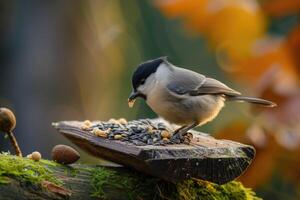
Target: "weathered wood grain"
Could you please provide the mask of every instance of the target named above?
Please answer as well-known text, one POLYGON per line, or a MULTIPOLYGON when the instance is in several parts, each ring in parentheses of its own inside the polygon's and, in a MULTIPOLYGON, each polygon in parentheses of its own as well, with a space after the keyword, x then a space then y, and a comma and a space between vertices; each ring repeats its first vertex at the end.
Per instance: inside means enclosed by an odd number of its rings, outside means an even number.
POLYGON ((251 146, 227 140, 218 140, 208 135, 197 132, 193 132, 193 138, 190 144, 178 144, 162 146, 156 146, 150 145, 142 146, 138 146, 118 140, 110 140, 98 137, 89 132, 80 129, 82 122, 70 121, 66 121, 53 124, 59 131, 72 142, 82 149, 95 156, 106 159, 150 175, 175 183, 185 179, 194 178, 205 180, 220 184, 223 184, 235 179, 245 171, 252 161, 255 155, 255 149, 251 146))

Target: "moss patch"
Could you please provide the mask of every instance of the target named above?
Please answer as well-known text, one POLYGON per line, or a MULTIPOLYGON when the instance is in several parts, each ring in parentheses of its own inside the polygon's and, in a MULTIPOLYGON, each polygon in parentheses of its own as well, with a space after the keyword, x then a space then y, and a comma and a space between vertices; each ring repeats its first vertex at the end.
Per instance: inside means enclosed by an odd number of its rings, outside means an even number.
POLYGON ((92 183, 93 191, 92 196, 101 198, 102 199, 115 199, 110 195, 116 193, 120 196, 124 197, 124 199, 158 199, 197 200, 199 199, 204 200, 261 200, 260 198, 256 197, 254 192, 250 189, 246 188, 239 182, 233 181, 229 183, 222 185, 215 184, 200 180, 193 179, 184 181, 175 185, 155 178, 146 176, 139 173, 131 172, 126 174, 105 168, 99 167, 92 170, 92 183))
POLYGON ((112 196, 109 196, 115 193, 121 196, 125 199, 150 199, 151 194, 151 200, 155 191, 154 185, 156 184, 158 180, 152 177, 147 178, 138 173, 131 171, 128 173, 121 173, 117 171, 103 167, 99 167, 92 170, 91 181, 93 191, 91 195, 94 197, 97 197, 105 199, 116 199, 112 196))
MULTIPOLYGON (((185 200, 195 200, 199 199, 204 200, 259 200, 260 198, 256 197, 254 192, 250 189, 246 188, 240 183, 235 181, 222 185, 214 184, 205 181, 190 179, 177 184, 168 183, 159 179, 144 175, 140 173, 122 168, 113 169, 113 168, 89 166, 85 165, 80 165, 73 167, 64 166, 48 160, 42 160, 39 162, 6 154, 0 154, 0 184, 5 184, 10 182, 11 178, 15 179, 19 181, 34 184, 39 184, 44 181, 48 181, 56 185, 61 186, 63 182, 56 177, 54 173, 68 177, 87 178, 82 180, 90 180, 90 184, 85 183, 77 187, 78 191, 83 190, 83 194, 86 195, 86 192, 90 192, 92 197, 97 197, 101 199, 141 199, 145 200, 160 199, 185 200)), ((76 185, 74 185, 73 179, 64 179, 65 185, 76 190, 76 185)))
POLYGON ((181 183, 177 184, 177 190, 180 198, 178 199, 187 199, 194 200, 198 199, 207 200, 261 200, 261 198, 255 196, 255 193, 250 189, 246 188, 239 182, 233 181, 226 184, 222 185, 215 184, 204 181, 198 180, 188 180, 181 183))
POLYGON ((43 160, 39 162, 36 162, 32 160, 24 158, 22 158, 2 153, 4 154, 0 154, 0 184, 4 184, 9 182, 9 177, 14 178, 20 181, 24 182, 28 182, 34 184, 39 184, 43 181, 48 181, 53 183, 57 185, 62 185, 62 182, 56 178, 50 170, 45 166, 47 165, 51 167, 56 165, 54 162, 43 160))

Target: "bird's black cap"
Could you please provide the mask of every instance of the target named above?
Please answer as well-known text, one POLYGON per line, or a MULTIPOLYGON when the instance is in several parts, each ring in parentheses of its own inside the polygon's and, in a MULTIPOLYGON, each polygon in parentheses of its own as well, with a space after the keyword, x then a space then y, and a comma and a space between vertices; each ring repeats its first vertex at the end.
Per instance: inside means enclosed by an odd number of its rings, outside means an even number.
POLYGON ((147 61, 139 65, 135 71, 132 77, 132 85, 134 90, 136 91, 136 90, 140 85, 144 84, 145 81, 153 72, 154 74, 161 63, 167 61, 167 57, 161 57, 156 59, 147 61))

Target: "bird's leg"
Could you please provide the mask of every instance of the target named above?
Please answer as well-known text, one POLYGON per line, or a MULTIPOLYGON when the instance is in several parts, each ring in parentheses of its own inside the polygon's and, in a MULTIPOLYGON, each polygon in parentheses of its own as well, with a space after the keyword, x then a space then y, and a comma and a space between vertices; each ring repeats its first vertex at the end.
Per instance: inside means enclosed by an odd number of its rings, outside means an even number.
POLYGON ((173 135, 174 133, 174 135, 178 133, 178 132, 188 126, 185 125, 183 126, 182 126, 174 131, 173 135))
POLYGON ((182 136, 186 135, 187 131, 188 131, 193 128, 197 126, 198 126, 199 123, 196 123, 195 121, 195 123, 185 126, 180 127, 179 129, 175 130, 174 135, 177 135, 182 136))

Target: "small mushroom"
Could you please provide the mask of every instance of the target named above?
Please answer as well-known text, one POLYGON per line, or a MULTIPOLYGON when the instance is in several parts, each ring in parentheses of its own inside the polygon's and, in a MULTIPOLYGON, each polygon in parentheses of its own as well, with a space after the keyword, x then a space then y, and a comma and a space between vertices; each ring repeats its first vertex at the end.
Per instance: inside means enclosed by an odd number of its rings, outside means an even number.
POLYGON ((70 164, 74 163, 80 158, 80 154, 73 148, 69 146, 65 145, 56 145, 52 150, 52 159, 57 162, 61 164, 70 164))
POLYGON ((12 131, 13 131, 16 125, 16 119, 12 111, 6 108, 0 108, 0 131, 5 132, 8 136, 12 145, 14 148, 17 156, 18 156, 22 157, 22 153, 15 137, 12 131))
POLYGON ((30 159, 34 160, 35 161, 39 161, 42 157, 40 153, 41 152, 35 151, 31 153, 30 159))

